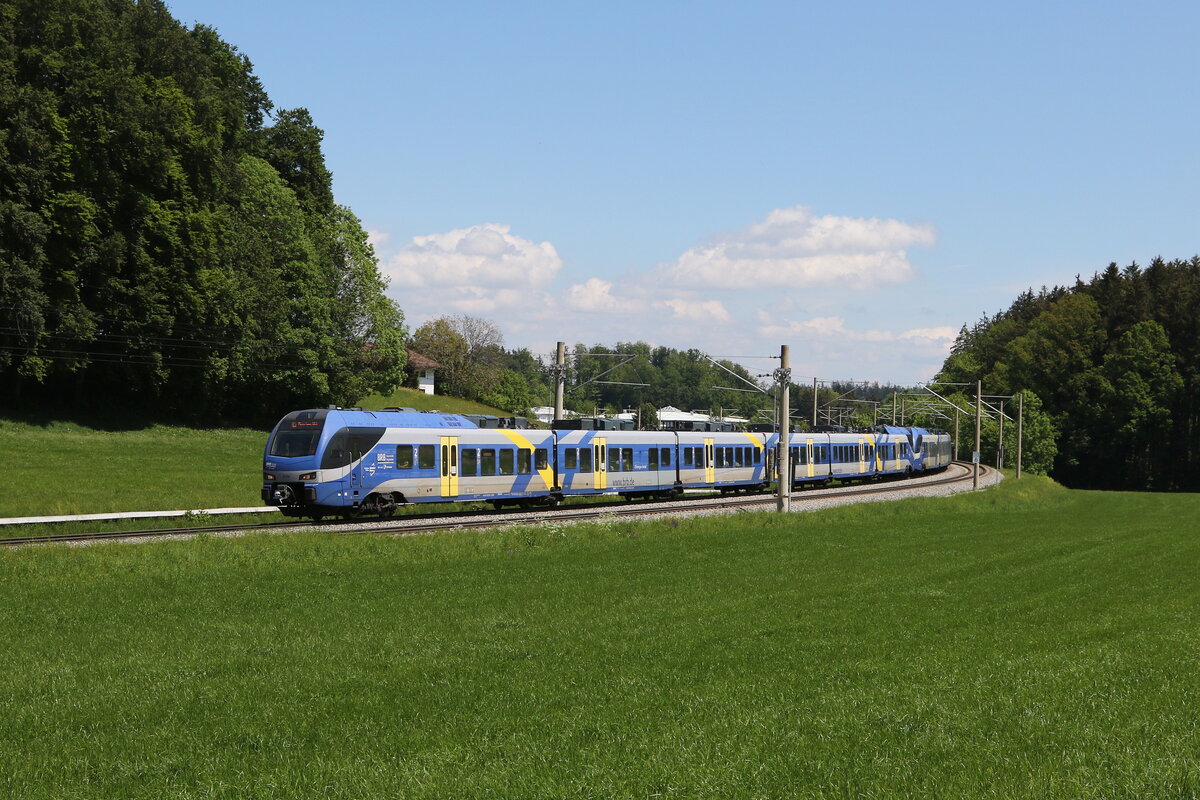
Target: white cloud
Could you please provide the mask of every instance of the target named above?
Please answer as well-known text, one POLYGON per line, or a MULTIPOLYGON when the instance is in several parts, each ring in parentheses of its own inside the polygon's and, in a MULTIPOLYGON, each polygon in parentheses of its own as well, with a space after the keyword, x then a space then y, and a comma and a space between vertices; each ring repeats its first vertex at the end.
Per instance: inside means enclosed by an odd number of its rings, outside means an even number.
POLYGON ((669 279, 706 287, 741 289, 787 286, 797 288, 825 285, 842 285, 858 289, 889 283, 900 283, 911 279, 914 272, 905 248, 916 246, 932 246, 937 238, 931 226, 915 225, 889 219, 814 216, 807 206, 771 211, 765 220, 707 245, 691 248, 665 269, 669 279))
POLYGON ((685 320, 706 323, 728 322, 733 319, 725 306, 720 300, 689 300, 681 298, 673 298, 654 303, 654 308, 669 309, 676 320, 685 320))
POLYGON ((367 233, 368 239, 368 243, 377 250, 385 247, 390 238, 390 234, 385 232, 372 229, 368 229, 367 233))
POLYGON ((562 266, 562 261, 551 242, 536 243, 512 234, 509 224, 486 223, 452 231, 415 237, 399 252, 383 260, 381 271, 394 287, 419 288, 445 287, 464 290, 462 300, 469 300, 473 290, 483 287, 497 287, 501 288, 546 286, 562 266))
POLYGON ((629 303, 618 299, 612 295, 613 283, 597 278, 590 278, 585 283, 572 285, 566 292, 564 301, 568 307, 578 311, 601 312, 628 311, 632 310, 629 303))
POLYGON ((949 326, 941 326, 943 327, 915 329, 904 332, 898 337, 901 339, 922 339, 936 341, 944 341, 953 342, 957 337, 959 330, 949 326))
POLYGON ((790 337, 797 337, 806 340, 816 339, 829 340, 835 339, 858 342, 886 342, 896 340, 897 336, 887 331, 875 330, 858 330, 848 329, 842 317, 816 317, 805 321, 788 320, 783 324, 768 324, 761 315, 758 331, 762 336, 786 340, 790 337))

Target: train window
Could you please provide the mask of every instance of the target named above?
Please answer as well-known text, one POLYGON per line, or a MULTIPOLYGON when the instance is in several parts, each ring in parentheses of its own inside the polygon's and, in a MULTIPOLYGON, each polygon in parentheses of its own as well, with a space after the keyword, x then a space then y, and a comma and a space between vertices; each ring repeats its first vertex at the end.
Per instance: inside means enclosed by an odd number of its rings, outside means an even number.
POLYGON ((622 471, 633 471, 633 452, 632 448, 623 448, 621 451, 622 471))
POLYGON ((514 475, 514 451, 508 447, 499 451, 500 474, 505 475, 514 475))
POLYGON ((460 475, 464 477, 475 477, 478 473, 478 450, 463 448, 460 453, 461 459, 461 466, 460 475))
POLYGON ((422 469, 431 469, 435 467, 436 463, 436 449, 434 445, 431 444, 427 445, 420 445, 418 453, 418 467, 422 469))
POLYGON ((663 468, 667 468, 671 466, 671 452, 670 448, 661 448, 661 465, 663 468))
POLYGON ((582 473, 589 473, 593 472, 592 453, 591 447, 579 449, 578 470, 582 473))
POLYGON ((564 468, 569 470, 571 469, 575 469, 577 465, 577 458, 578 450, 575 448, 565 448, 564 464, 564 468))
POLYGON ((496 475, 496 451, 493 449, 482 449, 480 452, 480 474, 484 476, 492 476, 496 475))
POLYGON ((762 452, 758 447, 753 448, 754 458, 754 462, 757 466, 757 464, 761 464, 762 452))
POLYGON ((614 448, 608 452, 607 465, 608 471, 613 472, 620 471, 620 448, 614 448))
POLYGON ((704 452, 705 448, 701 447, 695 447, 695 466, 698 468, 704 468, 705 464, 705 459, 704 452))
POLYGON ((686 447, 682 449, 683 457, 683 467, 690 467, 694 466, 694 448, 686 447))
POLYGON ((545 449, 538 449, 535 451, 534 464, 534 468, 538 470, 543 470, 548 469, 548 451, 545 449))
POLYGON ((735 455, 734 455, 736 448, 730 447, 725 448, 726 452, 726 467, 733 467, 735 464, 735 455))
POLYGON ((802 447, 797 449, 796 454, 796 464, 802 466, 807 464, 807 449, 802 447))
POLYGON ((648 468, 651 470, 658 470, 658 448, 651 447, 648 451, 648 468))
POLYGON ((517 466, 518 474, 526 475, 531 474, 532 468, 532 451, 524 449, 517 450, 517 466))
POLYGON ((315 455, 321 432, 319 428, 314 430, 295 430, 279 431, 272 442, 269 455, 288 458, 315 455))
POLYGON ((403 470, 411 469, 413 465, 413 445, 399 445, 396 449, 396 469, 403 470))
POLYGON ((717 468, 721 468, 724 467, 724 448, 715 448, 715 462, 714 466, 717 468))

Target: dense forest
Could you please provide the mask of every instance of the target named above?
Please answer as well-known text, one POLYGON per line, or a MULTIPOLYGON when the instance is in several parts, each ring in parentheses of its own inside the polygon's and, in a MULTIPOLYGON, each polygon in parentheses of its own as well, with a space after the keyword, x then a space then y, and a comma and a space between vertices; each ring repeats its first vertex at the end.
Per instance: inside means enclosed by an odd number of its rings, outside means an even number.
POLYGON ((1054 424, 1058 449, 1051 474, 1066 485, 1079 488, 1179 490, 1200 491, 1200 259, 1185 261, 1156 259, 1143 269, 1134 263, 1122 269, 1114 263, 1085 283, 1021 294, 1010 308, 962 329, 939 377, 949 382, 983 380, 986 394, 1005 394, 1024 389, 1036 395, 1054 424))
POLYGON ((385 295, 374 255, 356 215, 335 202, 321 147, 323 133, 305 109, 275 109, 245 56, 203 24, 189 30, 172 17, 161 0, 5 0, 0 3, 0 401, 8 409, 108 407, 199 420, 275 418, 280 408, 327 402, 351 403, 372 390, 390 391, 404 376, 403 317, 385 295))

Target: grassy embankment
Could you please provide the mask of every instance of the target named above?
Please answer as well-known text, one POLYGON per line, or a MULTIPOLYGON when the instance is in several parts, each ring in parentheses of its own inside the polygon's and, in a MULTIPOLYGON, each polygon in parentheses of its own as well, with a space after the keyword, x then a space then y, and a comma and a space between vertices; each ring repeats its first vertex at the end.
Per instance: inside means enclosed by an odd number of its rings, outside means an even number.
POLYGON ((1195 664, 1200 652, 1200 539, 1193 533, 1200 497, 1074 493, 1032 477, 976 495, 867 505, 818 513, 504 530, 396 539, 311 534, 0 552, 0 675, 0 784, 11 796, 68 798, 231 797, 1196 797, 1200 792, 1200 731, 1195 664))
MULTIPOLYGON (((0 492, 0 517, 32 516, 130 511, 260 506, 261 461, 268 430, 237 429, 202 430, 158 425, 122 430, 101 430, 70 422, 31 423, 0 419, 0 465, 6 489, 0 492)), ((425 394, 402 388, 389 397, 366 397, 361 406, 373 410, 393 406, 458 413, 504 414, 498 410, 468 401, 425 394)))

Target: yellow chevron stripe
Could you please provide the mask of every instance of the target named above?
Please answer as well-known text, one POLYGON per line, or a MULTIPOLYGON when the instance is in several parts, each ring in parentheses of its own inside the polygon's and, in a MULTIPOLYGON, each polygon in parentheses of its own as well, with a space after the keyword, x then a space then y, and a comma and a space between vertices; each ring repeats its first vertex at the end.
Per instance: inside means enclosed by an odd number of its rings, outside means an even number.
MULTIPOLYGON (((537 447, 522 435, 511 429, 494 429, 499 433, 510 439, 515 444, 521 448, 531 450, 531 459, 534 459, 532 451, 536 451, 537 447)), ((535 470, 542 479, 544 483, 544 488, 549 489, 553 484, 553 471, 549 464, 549 459, 553 454, 552 448, 548 453, 548 468, 535 470)))

